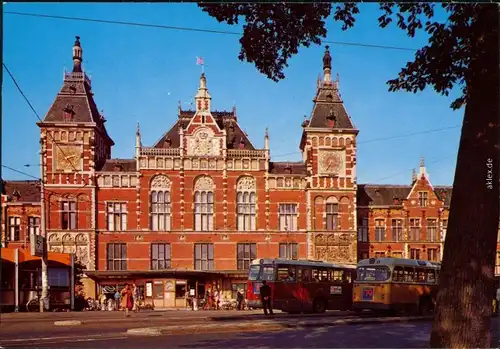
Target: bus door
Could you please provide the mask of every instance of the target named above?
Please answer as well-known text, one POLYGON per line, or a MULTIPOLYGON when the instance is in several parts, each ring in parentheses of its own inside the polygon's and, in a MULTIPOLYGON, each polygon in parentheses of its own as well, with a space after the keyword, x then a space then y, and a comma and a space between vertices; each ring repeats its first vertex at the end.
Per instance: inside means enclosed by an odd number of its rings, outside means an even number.
POLYGON ((298 267, 298 278, 297 282, 298 290, 298 295, 301 302, 301 312, 311 312, 313 309, 312 303, 313 301, 313 297, 311 293, 312 277, 312 269, 309 267, 303 266, 305 267, 298 267))
POLYGON ((277 309, 287 312, 298 312, 302 311, 302 303, 299 288, 300 283, 297 280, 297 270, 296 266, 286 265, 277 265, 276 278, 274 285, 274 302, 273 306, 277 309))
POLYGON ((350 309, 352 302, 352 276, 349 270, 341 269, 328 269, 328 279, 330 283, 329 290, 331 305, 330 303, 330 308, 335 309, 350 309))

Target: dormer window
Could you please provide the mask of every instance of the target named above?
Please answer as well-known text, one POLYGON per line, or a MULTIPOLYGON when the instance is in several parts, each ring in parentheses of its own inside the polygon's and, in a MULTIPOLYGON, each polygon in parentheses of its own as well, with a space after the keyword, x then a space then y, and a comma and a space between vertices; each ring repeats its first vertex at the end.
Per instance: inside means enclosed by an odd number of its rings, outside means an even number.
POLYGON ((73 105, 68 104, 63 110, 63 119, 66 121, 71 121, 75 113, 73 109, 73 105))
POLYGON ((239 148, 242 149, 246 148, 245 147, 245 141, 242 139, 241 139, 239 144, 239 148))
POLYGON ((332 94, 328 94, 326 97, 326 99, 328 102, 332 102, 333 101, 333 97, 332 94))
POLYGON ((19 201, 21 195, 19 191, 18 190, 14 190, 13 194, 12 195, 13 201, 17 202, 18 201, 19 201))
POLYGON ((286 166, 284 170, 285 174, 292 174, 292 170, 290 166, 286 166))
POLYGON ((75 85, 71 85, 69 88, 71 94, 75 94, 76 92, 76 87, 75 85))
POLYGON ((113 168, 114 173, 115 172, 119 172, 123 171, 123 166, 120 164, 115 164, 113 168))
POLYGON ((229 126, 229 130, 233 132, 234 132, 235 128, 233 124, 230 124, 229 126))
POLYGON ((167 138, 165 142, 165 146, 166 148, 170 148, 172 145, 172 140, 169 138, 167 138))
POLYGON ((395 205, 399 205, 400 203, 400 199, 396 197, 394 197, 393 200, 393 204, 395 205))

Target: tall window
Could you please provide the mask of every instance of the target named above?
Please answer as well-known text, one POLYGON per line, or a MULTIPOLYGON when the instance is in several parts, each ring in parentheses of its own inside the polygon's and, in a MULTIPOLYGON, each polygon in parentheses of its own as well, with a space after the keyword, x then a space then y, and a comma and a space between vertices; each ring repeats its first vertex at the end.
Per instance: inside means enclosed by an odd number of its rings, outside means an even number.
POLYGON ((430 248, 428 249, 427 250, 427 260, 436 262, 439 261, 438 250, 435 248, 430 248))
POLYGON ((122 231, 127 230, 127 204, 122 202, 107 202, 108 222, 108 231, 122 231))
MULTIPOLYGON (((441 222, 441 240, 444 242, 446 236, 448 221, 448 219, 442 219, 441 222)), ((499 241, 500 243, 500 239, 499 237, 499 241)), ((499 235, 500 237, 500 232, 499 235)))
POLYGON ((151 270, 160 270, 167 269, 171 267, 171 249, 170 244, 166 243, 152 243, 151 246, 151 270))
POLYGON ((327 203, 326 206, 326 229, 329 230, 334 230, 338 229, 339 225, 339 208, 338 203, 327 203))
POLYGON ((237 244, 237 269, 240 270, 248 270, 251 262, 252 260, 256 259, 256 244, 254 243, 241 243, 237 244))
POLYGON ((32 216, 28 217, 28 241, 31 235, 31 234, 40 235, 40 217, 35 216, 32 216))
POLYGON ((422 207, 426 207, 428 204, 428 192, 420 192, 418 193, 419 197, 418 202, 419 200, 419 206, 422 207))
POLYGON ((122 271, 127 270, 127 245, 124 243, 111 243, 107 245, 107 270, 114 271, 112 270, 122 271))
POLYGON ((410 229, 409 240, 412 241, 419 241, 420 239, 420 218, 410 218, 410 229))
POLYGON ((76 210, 76 202, 74 201, 62 201, 61 204, 61 221, 62 219, 61 225, 62 229, 69 230, 76 229, 76 221, 77 217, 76 210))
POLYGON ((410 259, 420 259, 420 249, 417 249, 414 248, 410 249, 410 259))
POLYGON ((195 228, 196 231, 209 231, 213 230, 213 215, 214 201, 213 192, 214 186, 213 181, 210 177, 206 176, 201 176, 196 180, 194 190, 195 188, 194 200, 195 228))
POLYGON ((281 231, 297 231, 297 216, 298 218, 297 209, 297 204, 279 204, 279 222, 281 231))
POLYGON ((214 259, 213 244, 209 243, 196 243, 195 246, 195 270, 214 270, 214 259))
POLYGON ((437 219, 433 219, 429 218, 428 220, 427 218, 427 224, 426 228, 427 234, 427 240, 432 242, 439 241, 437 225, 437 219))
POLYGON ((392 240, 395 241, 401 241, 402 239, 403 227, 403 223, 402 219, 392 219, 392 223, 391 227, 392 231, 392 240))
POLYGON ((237 192, 237 226, 238 230, 243 231, 251 231, 256 230, 256 198, 254 192, 237 192))
POLYGON ((364 217, 363 217, 358 228, 358 241, 363 242, 367 242, 368 240, 368 233, 369 229, 368 224, 368 218, 364 217))
POLYGON ((20 239, 20 217, 9 217, 8 223, 9 231, 7 238, 10 241, 19 241, 20 239))
POLYGON ((167 231, 171 229, 171 212, 170 191, 155 191, 157 190, 151 192, 151 229, 154 231, 167 231))
POLYGON ((385 239, 385 223, 383 219, 376 219, 375 222, 375 241, 384 241, 385 239))
POLYGON ((296 243, 280 243, 279 246, 279 258, 282 259, 288 259, 297 260, 298 258, 298 244, 296 243))

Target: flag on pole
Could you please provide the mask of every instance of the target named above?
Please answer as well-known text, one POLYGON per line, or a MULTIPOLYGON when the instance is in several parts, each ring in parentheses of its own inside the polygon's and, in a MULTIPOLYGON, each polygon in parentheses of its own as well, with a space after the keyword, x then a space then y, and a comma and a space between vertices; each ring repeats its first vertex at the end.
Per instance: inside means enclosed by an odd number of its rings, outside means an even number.
POLYGON ((204 65, 204 61, 203 57, 196 57, 196 64, 199 65, 204 65))

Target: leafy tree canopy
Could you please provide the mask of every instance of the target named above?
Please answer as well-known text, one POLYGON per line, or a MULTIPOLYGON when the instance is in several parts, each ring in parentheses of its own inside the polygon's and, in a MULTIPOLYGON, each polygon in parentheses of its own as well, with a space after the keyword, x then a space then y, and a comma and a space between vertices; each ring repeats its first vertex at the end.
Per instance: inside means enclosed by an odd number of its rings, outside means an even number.
MULTIPOLYGON (((469 65, 472 58, 471 52, 478 52, 471 46, 479 44, 472 39, 474 35, 472 23, 477 19, 479 4, 469 4, 447 3, 440 5, 448 15, 447 21, 443 23, 434 20, 435 3, 416 3, 408 4, 380 3, 381 16, 377 19, 379 26, 384 28, 393 23, 413 38, 419 29, 424 29, 430 36, 428 44, 417 51, 413 62, 408 62, 396 78, 388 81, 390 91, 402 90, 416 92, 430 85, 440 94, 447 95, 455 85, 460 86, 462 95, 451 104, 452 109, 459 109, 467 100, 467 82, 470 78, 469 65)), ((258 70, 269 78, 277 82, 285 77, 283 71, 288 65, 289 58, 296 54, 301 46, 309 47, 311 43, 319 45, 327 33, 325 26, 327 20, 333 13, 333 19, 341 23, 342 30, 346 30, 354 26, 356 17, 360 12, 357 3, 324 3, 296 4, 283 2, 272 4, 225 4, 199 3, 200 7, 211 16, 230 25, 238 24, 242 17, 244 22, 239 59, 254 63, 258 70)))

